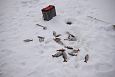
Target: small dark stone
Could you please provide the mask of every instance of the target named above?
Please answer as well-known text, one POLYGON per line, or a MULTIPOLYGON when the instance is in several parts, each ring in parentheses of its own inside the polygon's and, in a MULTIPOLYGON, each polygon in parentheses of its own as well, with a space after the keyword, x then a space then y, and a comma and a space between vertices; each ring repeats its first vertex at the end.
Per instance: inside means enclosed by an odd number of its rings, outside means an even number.
POLYGON ((115 28, 115 25, 113 25, 113 28, 115 28))
POLYGON ((33 41, 33 39, 25 39, 24 42, 28 42, 33 41))
POLYGON ((71 25, 73 23, 71 21, 67 21, 66 24, 71 25))

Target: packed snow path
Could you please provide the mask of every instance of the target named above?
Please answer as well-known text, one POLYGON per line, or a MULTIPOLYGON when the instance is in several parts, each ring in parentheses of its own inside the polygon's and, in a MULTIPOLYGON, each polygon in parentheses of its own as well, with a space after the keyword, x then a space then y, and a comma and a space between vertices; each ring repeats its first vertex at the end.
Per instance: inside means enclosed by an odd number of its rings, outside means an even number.
MULTIPOLYGON (((114 77, 115 69, 115 36, 115 30, 110 23, 107 22, 94 17, 93 16, 98 14, 98 9, 95 8, 90 5, 90 0, 1 0, 0 3, 0 77, 114 77), (57 48, 58 49, 62 48, 64 47, 58 44, 53 41, 53 31, 56 31, 57 33, 62 34, 61 38, 63 42, 67 45, 80 49, 80 53, 76 56, 72 57, 68 55, 68 62, 63 62, 63 58, 52 58, 52 54, 56 53, 57 48), (56 6, 57 16, 55 17, 50 21, 43 21, 41 11, 42 8, 49 5, 50 4, 52 4, 56 6), (68 31, 73 34, 77 37, 77 41, 75 42, 71 42, 65 41, 63 40, 66 36, 66 35, 67 30, 68 31), (88 63, 84 63, 84 58, 86 54, 89 54, 89 59, 88 63), (44 30, 36 25, 36 24, 40 24, 46 26, 48 30, 44 30), (40 43, 38 37, 39 36, 41 36, 45 37, 45 41, 40 43), (34 40, 26 43, 22 40, 26 40, 24 39, 32 39, 34 40), (66 22, 71 20, 72 24, 67 26, 66 22)), ((66 52, 70 52, 68 49, 66 52)))

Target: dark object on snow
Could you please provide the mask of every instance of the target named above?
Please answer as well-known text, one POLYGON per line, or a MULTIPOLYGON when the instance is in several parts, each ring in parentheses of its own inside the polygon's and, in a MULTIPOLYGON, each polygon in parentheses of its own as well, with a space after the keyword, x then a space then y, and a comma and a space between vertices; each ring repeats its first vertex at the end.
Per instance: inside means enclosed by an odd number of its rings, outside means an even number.
POLYGON ((84 63, 85 61, 87 64, 88 59, 89 61, 89 56, 90 55, 86 54, 85 59, 84 63))
POLYGON ((55 54, 51 56, 53 57, 58 57, 62 55, 62 51, 63 52, 66 50, 62 48, 63 49, 56 50, 59 51, 55 54))
POLYGON ((56 51, 59 51, 55 54, 51 56, 54 57, 58 57, 62 56, 64 60, 63 62, 67 62, 67 55, 65 51, 65 49, 60 49, 56 51))
POLYGON ((54 41, 58 42, 62 39, 59 38, 55 38, 54 41))
POLYGON ((73 41, 77 41, 76 37, 68 32, 65 32, 68 34, 68 38, 67 39, 63 39, 66 40, 73 41))
POLYGON ((45 38, 45 37, 38 36, 39 40, 39 42, 43 42, 45 38))
POLYGON ((55 31, 53 31, 53 35, 54 37, 58 37, 62 35, 60 34, 57 35, 55 31))
POLYGON ((74 48, 73 52, 77 53, 81 50, 78 49, 76 51, 74 48))
POLYGON ((54 40, 55 42, 61 45, 65 45, 64 44, 61 40, 61 39, 56 37, 54 40))
POLYGON ((115 29, 115 25, 113 25, 114 30, 115 29))
POLYGON ((53 57, 58 57, 62 55, 62 51, 60 51, 55 54, 51 56, 53 57))
POLYGON ((61 51, 62 52, 62 56, 64 60, 63 62, 67 62, 67 55, 65 51, 65 49, 61 48, 63 49, 56 50, 60 52, 61 51))
POLYGON ((66 50, 62 48, 62 49, 57 50, 57 51, 61 51, 64 52, 66 50))
POLYGON ((63 51, 62 54, 62 56, 64 60, 63 62, 67 62, 67 55, 65 51, 63 51))
POLYGON ((54 37, 58 37, 62 35, 60 34, 59 34, 54 37))
POLYGON ((25 39, 24 42, 28 42, 33 41, 33 39, 25 39))
POLYGON ((74 53, 70 52, 72 53, 67 53, 72 56, 78 56, 76 55, 78 54, 74 53))
POLYGON ((56 32, 54 31, 53 31, 53 36, 57 37, 56 36, 56 32))
POLYGON ((66 24, 71 25, 73 23, 71 21, 67 21, 66 24))
POLYGON ((115 28, 115 25, 112 26, 115 28))
POLYGON ((39 24, 35 24, 43 28, 43 30, 47 30, 47 27, 43 26, 39 24))
POLYGON ((52 19, 52 18, 56 16, 56 12, 55 7, 56 6, 50 5, 47 7, 42 9, 42 12, 44 20, 48 21, 52 19))
POLYGON ((80 50, 79 49, 75 50, 75 48, 72 52, 68 53, 69 55, 73 56, 77 56, 77 55, 80 50))
POLYGON ((69 46, 65 46, 65 48, 73 50, 73 48, 69 46))

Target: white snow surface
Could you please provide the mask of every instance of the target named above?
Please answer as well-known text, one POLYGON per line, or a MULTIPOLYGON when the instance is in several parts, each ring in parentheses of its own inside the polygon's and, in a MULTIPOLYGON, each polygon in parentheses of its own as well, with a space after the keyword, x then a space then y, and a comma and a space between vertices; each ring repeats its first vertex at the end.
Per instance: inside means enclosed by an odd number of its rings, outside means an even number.
MULTIPOLYGON (((97 15, 97 17, 102 15, 104 14, 99 14, 99 9, 93 6, 94 2, 92 2, 89 0, 0 0, 0 77, 115 77, 115 30, 112 26, 112 24, 107 21, 101 20, 105 18, 100 19, 96 18, 97 15), (78 55, 79 56, 72 56, 68 55, 68 62, 63 62, 63 58, 62 57, 56 58, 52 58, 52 54, 55 54, 57 49, 64 48, 64 47, 58 44, 54 41, 53 40, 53 31, 55 31, 60 34, 62 34, 61 38, 64 43, 66 45, 72 46, 72 47, 81 49, 78 55), (42 16, 41 9, 49 5, 55 5, 56 8, 57 16, 52 19, 53 20, 47 21, 43 21, 42 16), (63 40, 66 36, 66 35, 67 30, 68 31, 73 34, 77 37, 77 41, 71 42, 65 41, 63 40), (45 37, 45 41, 40 43, 38 38, 37 37, 37 36, 41 36, 45 37), (86 54, 89 54, 89 58, 88 63, 84 63, 84 58, 86 54), (47 30, 41 30, 43 29, 39 27, 35 24, 40 24, 47 27, 47 30), (26 39, 33 39, 33 41, 25 43, 26 42, 22 41, 26 39), (67 25, 66 22, 71 20, 72 24, 73 25, 67 25)), ((66 53, 71 52, 70 50, 66 50, 66 53)))

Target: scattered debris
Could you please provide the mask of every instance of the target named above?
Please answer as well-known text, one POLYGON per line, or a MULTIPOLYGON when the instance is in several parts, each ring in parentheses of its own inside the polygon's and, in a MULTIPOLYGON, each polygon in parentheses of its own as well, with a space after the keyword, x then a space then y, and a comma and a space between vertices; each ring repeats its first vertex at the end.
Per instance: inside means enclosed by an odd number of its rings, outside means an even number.
MULTIPOLYGON (((53 36, 56 38, 52 39, 57 43, 64 46, 66 48, 72 50, 72 52, 68 53, 69 55, 73 56, 77 56, 79 51, 81 50, 77 49, 77 50, 72 47, 68 46, 65 46, 64 44, 59 37, 60 35, 61 37, 61 34, 57 34, 54 30, 53 32, 53 36)), ((54 57, 58 57, 62 56, 64 60, 63 61, 63 62, 67 62, 67 55, 65 51, 66 50, 62 48, 62 49, 57 50, 58 52, 51 56, 54 57)), ((65 32, 68 34, 68 38, 63 40, 76 41, 77 40, 75 36, 74 35, 69 33, 70 32, 65 32)), ((39 42, 43 42, 45 38, 45 37, 38 36, 39 40, 39 42)), ((85 61, 83 62, 86 62, 86 64, 89 58, 89 57, 88 53, 85 57, 85 61)), ((45 30, 47 29, 47 27, 37 24, 35 24, 41 27, 45 30)), ((28 39, 24 40, 24 42, 29 42, 34 40, 32 39, 28 39)), ((66 23, 69 24, 71 24, 71 22, 66 23)), ((115 25, 112 26, 115 27, 115 25)))
POLYGON ((65 46, 65 48, 72 50, 73 50, 73 48, 69 46, 65 46))
POLYGON ((35 24, 43 28, 43 30, 47 30, 47 27, 43 26, 39 24, 35 24))
POLYGON ((56 42, 61 45, 65 45, 64 44, 61 40, 61 39, 56 37, 54 40, 56 42))
POLYGON ((87 64, 88 59, 89 61, 89 56, 90 55, 86 54, 85 59, 84 63, 85 61, 87 64))
POLYGON ((68 38, 67 39, 63 39, 66 40, 73 41, 77 41, 76 37, 68 32, 65 32, 68 34, 68 38))
POLYGON ((53 31, 53 35, 54 37, 58 37, 62 35, 60 34, 57 35, 55 31, 53 31))
POLYGON ((28 42, 33 41, 33 39, 25 39, 24 42, 28 42))
POLYGON ((45 37, 38 36, 39 40, 39 42, 43 42, 45 38, 45 37))

